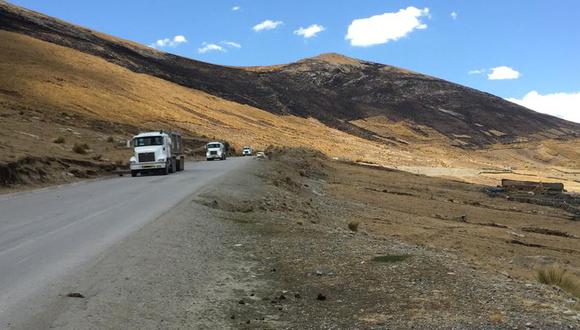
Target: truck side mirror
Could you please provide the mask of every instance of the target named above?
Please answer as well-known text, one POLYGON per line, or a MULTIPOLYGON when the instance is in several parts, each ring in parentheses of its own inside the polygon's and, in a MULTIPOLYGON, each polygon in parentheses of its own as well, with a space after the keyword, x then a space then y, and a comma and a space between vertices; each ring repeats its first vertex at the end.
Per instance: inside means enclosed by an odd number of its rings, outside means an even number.
POLYGON ((127 140, 126 143, 126 147, 128 148, 132 148, 133 146, 133 139, 129 139, 131 140, 127 140))

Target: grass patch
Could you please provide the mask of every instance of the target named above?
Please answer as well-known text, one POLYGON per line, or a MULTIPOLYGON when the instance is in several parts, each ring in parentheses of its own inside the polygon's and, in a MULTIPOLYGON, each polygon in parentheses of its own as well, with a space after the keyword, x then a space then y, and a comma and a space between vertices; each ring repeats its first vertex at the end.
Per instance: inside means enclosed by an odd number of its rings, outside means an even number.
POLYGON ((402 254, 400 255, 387 255, 377 256, 372 259, 373 262, 391 263, 400 262, 404 261, 410 258, 413 255, 407 254, 402 254))
POLYGON ((573 274, 569 272, 566 269, 556 266, 538 269, 536 277, 538 281, 543 284, 556 286, 572 294, 577 297, 580 297, 580 280, 573 274))
POLYGON ((106 141, 110 143, 114 143, 115 142, 114 138, 115 137, 109 136, 106 141))

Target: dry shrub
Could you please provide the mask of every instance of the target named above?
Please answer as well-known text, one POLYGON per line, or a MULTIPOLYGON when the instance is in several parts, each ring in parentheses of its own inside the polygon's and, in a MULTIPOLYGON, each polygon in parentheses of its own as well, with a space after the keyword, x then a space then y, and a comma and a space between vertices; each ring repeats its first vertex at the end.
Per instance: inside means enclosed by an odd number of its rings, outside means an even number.
POLYGON ((66 143, 65 142, 65 138, 63 137, 60 137, 56 138, 54 141, 53 139, 53 143, 60 144, 66 143))
POLYGON ((538 281, 543 284, 552 285, 559 287, 564 290, 576 296, 576 297, 580 297, 580 280, 573 274, 569 272, 565 269, 557 266, 553 266, 545 268, 539 269, 536 276, 538 281))
POLYGON ((80 154, 86 154, 87 152, 90 148, 85 142, 85 144, 81 144, 75 143, 72 150, 73 150, 73 152, 80 154))
POLYGON ((115 142, 114 138, 115 137, 109 136, 106 141, 110 143, 114 143, 115 142))
POLYGON ((357 221, 352 221, 348 223, 348 227, 351 231, 356 232, 358 231, 359 225, 360 223, 357 221))

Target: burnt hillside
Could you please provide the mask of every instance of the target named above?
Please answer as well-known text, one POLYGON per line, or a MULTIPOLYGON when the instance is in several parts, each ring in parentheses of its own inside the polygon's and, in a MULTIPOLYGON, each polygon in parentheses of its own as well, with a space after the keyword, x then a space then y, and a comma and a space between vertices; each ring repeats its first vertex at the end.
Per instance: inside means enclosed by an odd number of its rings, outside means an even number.
POLYGON ((203 91, 231 101, 245 104, 277 114, 292 114, 304 117, 313 117, 330 126, 361 136, 372 139, 378 134, 354 125, 349 121, 379 116, 390 120, 425 125, 453 139, 462 136, 466 146, 477 147, 496 142, 511 142, 519 139, 564 138, 580 135, 580 125, 532 111, 492 95, 443 80, 394 67, 347 58, 336 54, 327 54, 286 65, 254 68, 236 68, 214 65, 162 52, 137 44, 105 35, 5 3, 0 1, 0 29, 21 33, 97 56, 136 72, 148 74, 191 88, 203 91))

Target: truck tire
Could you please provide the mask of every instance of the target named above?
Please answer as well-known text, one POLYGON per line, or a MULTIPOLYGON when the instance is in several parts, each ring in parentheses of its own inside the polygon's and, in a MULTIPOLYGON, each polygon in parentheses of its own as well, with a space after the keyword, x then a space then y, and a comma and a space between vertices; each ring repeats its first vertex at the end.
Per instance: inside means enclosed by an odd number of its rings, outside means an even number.
POLYGON ((131 176, 134 177, 136 177, 138 173, 136 170, 132 170, 131 172, 131 176))
POLYGON ((184 171, 185 167, 185 159, 183 156, 180 161, 180 171, 184 171))
POLYGON ((175 159, 171 159, 169 169, 169 173, 174 173, 176 172, 176 168, 175 159))
POLYGON ((166 164, 165 169, 164 167, 161 171, 161 175, 168 175, 169 173, 169 164, 166 164))
POLYGON ((182 163, 181 159, 177 158, 175 162, 176 162, 176 172, 182 171, 181 170, 181 161, 182 163))

